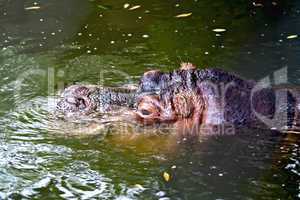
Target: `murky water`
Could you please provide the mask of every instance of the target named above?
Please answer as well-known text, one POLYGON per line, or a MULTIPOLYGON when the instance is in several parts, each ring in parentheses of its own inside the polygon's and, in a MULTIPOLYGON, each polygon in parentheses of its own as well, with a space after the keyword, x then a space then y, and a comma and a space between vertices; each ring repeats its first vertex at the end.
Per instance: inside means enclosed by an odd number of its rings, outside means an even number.
POLYGON ((300 197, 300 150, 299 135, 285 135, 274 132, 255 129, 238 130, 236 135, 202 138, 191 141, 182 139, 170 134, 139 134, 137 129, 130 130, 127 134, 119 134, 122 126, 99 128, 91 127, 98 134, 73 134, 78 130, 74 125, 57 121, 50 116, 55 106, 55 96, 62 87, 75 83, 100 84, 117 86, 136 82, 141 74, 148 69, 161 69, 167 71, 175 68, 183 61, 190 61, 202 68, 209 66, 223 68, 239 74, 245 77, 258 80, 268 76, 279 70, 288 69, 288 82, 300 84, 299 60, 300 56, 299 39, 295 35, 300 34, 300 3, 296 1, 269 2, 263 8, 259 3, 243 0, 162 1, 154 0, 145 1, 71 0, 38 1, 22 0, 15 1, 1 0, 0 5, 0 165, 0 199, 168 199, 295 199, 300 197), (165 171, 172 177, 167 183, 162 176, 165 171), (216 33, 212 29, 226 29, 225 33, 216 33), (186 17, 174 17, 181 14, 186 17))

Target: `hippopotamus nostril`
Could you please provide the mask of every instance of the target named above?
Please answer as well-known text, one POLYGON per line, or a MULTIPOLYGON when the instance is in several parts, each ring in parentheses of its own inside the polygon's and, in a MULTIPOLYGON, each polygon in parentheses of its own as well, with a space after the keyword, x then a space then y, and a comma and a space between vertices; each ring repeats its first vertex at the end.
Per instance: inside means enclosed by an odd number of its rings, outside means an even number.
POLYGON ((84 99, 82 98, 78 98, 76 101, 76 106, 81 110, 85 109, 87 106, 87 105, 84 99))

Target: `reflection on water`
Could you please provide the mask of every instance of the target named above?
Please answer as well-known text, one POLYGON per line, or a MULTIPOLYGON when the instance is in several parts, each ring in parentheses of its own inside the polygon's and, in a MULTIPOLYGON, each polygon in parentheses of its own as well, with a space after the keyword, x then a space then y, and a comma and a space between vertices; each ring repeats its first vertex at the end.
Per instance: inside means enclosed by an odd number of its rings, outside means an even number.
POLYGON ((260 79, 283 67, 288 66, 290 82, 299 83, 299 38, 287 37, 299 34, 300 4, 296 1, 277 1, 215 0, 166 2, 155 0, 145 2, 123 1, 64 0, 42 1, 21 0, 17 1, 2 0, 0 4, 0 137, 0 199, 39 199, 43 198, 62 199, 238 199, 294 199, 300 196, 300 156, 299 135, 284 135, 269 131, 252 129, 238 130, 237 135, 231 136, 206 137, 187 139, 168 132, 158 134, 151 131, 142 134, 139 129, 130 129, 124 134, 118 124, 103 124, 100 117, 93 125, 73 124, 57 120, 52 115, 55 108, 55 95, 63 87, 74 83, 99 84, 100 76, 104 74, 101 84, 117 86, 134 83, 145 70, 152 69, 172 70, 182 61, 191 61, 201 68, 209 66, 217 66, 253 79, 260 79), (168 172, 172 178, 167 183, 162 176, 163 172, 168 172), (178 14, 192 13, 189 17, 175 18, 178 14), (216 28, 227 30, 221 33, 213 32, 216 28), (79 125, 81 132, 76 132, 79 125))

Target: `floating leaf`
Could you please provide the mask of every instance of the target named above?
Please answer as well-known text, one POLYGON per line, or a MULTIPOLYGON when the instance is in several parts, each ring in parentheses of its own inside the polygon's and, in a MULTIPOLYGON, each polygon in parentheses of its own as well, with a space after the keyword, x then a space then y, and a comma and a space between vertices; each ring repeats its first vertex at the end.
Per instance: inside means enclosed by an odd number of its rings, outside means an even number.
POLYGON ((192 13, 184 13, 174 16, 177 18, 181 18, 188 17, 192 15, 192 13))
POLYGON ((129 3, 125 3, 123 6, 124 9, 126 9, 131 5, 129 3))
POLYGON ((25 10, 37 10, 41 8, 40 6, 34 6, 30 7, 26 7, 25 10))
POLYGON ((141 7, 140 5, 136 5, 130 8, 128 9, 131 10, 135 10, 141 7))
POLYGON ((298 35, 291 35, 287 36, 287 39, 293 39, 298 38, 298 35))
POLYGON ((226 32, 226 29, 220 28, 215 28, 217 29, 213 29, 212 31, 218 33, 226 32))
POLYGON ((167 182, 169 182, 171 177, 170 178, 170 174, 166 172, 164 172, 163 175, 164 180, 167 182))
POLYGON ((257 3, 253 2, 253 6, 256 7, 264 7, 264 5, 260 3, 257 3))

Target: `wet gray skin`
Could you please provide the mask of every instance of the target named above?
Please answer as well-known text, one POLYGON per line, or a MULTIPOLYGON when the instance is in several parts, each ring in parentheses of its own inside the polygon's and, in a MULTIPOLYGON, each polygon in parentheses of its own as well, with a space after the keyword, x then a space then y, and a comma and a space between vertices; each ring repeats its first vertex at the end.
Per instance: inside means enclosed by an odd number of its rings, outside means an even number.
POLYGON ((64 90, 64 91, 61 95, 61 99, 57 105, 57 110, 62 113, 66 116, 80 117, 82 115, 88 115, 94 113, 105 113, 111 111, 115 106, 119 106, 124 107, 133 108, 135 102, 136 96, 136 89, 121 88, 117 88, 90 86, 76 85, 72 85, 64 90))
POLYGON ((292 87, 288 87, 284 86, 275 88, 271 87, 254 89, 258 86, 255 81, 243 79, 236 75, 219 69, 209 69, 197 70, 196 67, 189 63, 183 63, 179 70, 164 73, 156 70, 146 72, 141 78, 137 89, 99 87, 93 86, 74 85, 67 88, 63 93, 57 107, 66 117, 84 117, 96 113, 101 114, 108 113, 121 120, 125 121, 136 122, 144 125, 163 124, 174 124, 180 130, 192 131, 196 126, 197 129, 202 125, 218 125, 229 124, 235 126, 247 126, 263 128, 272 128, 276 127, 279 130, 285 130, 298 129, 299 121, 299 110, 297 106, 299 99, 299 91, 292 87), (223 85, 227 87, 223 98, 222 89, 218 89, 223 85), (268 119, 269 121, 263 119, 260 115, 268 119), (272 123, 268 122, 273 119, 272 123))

